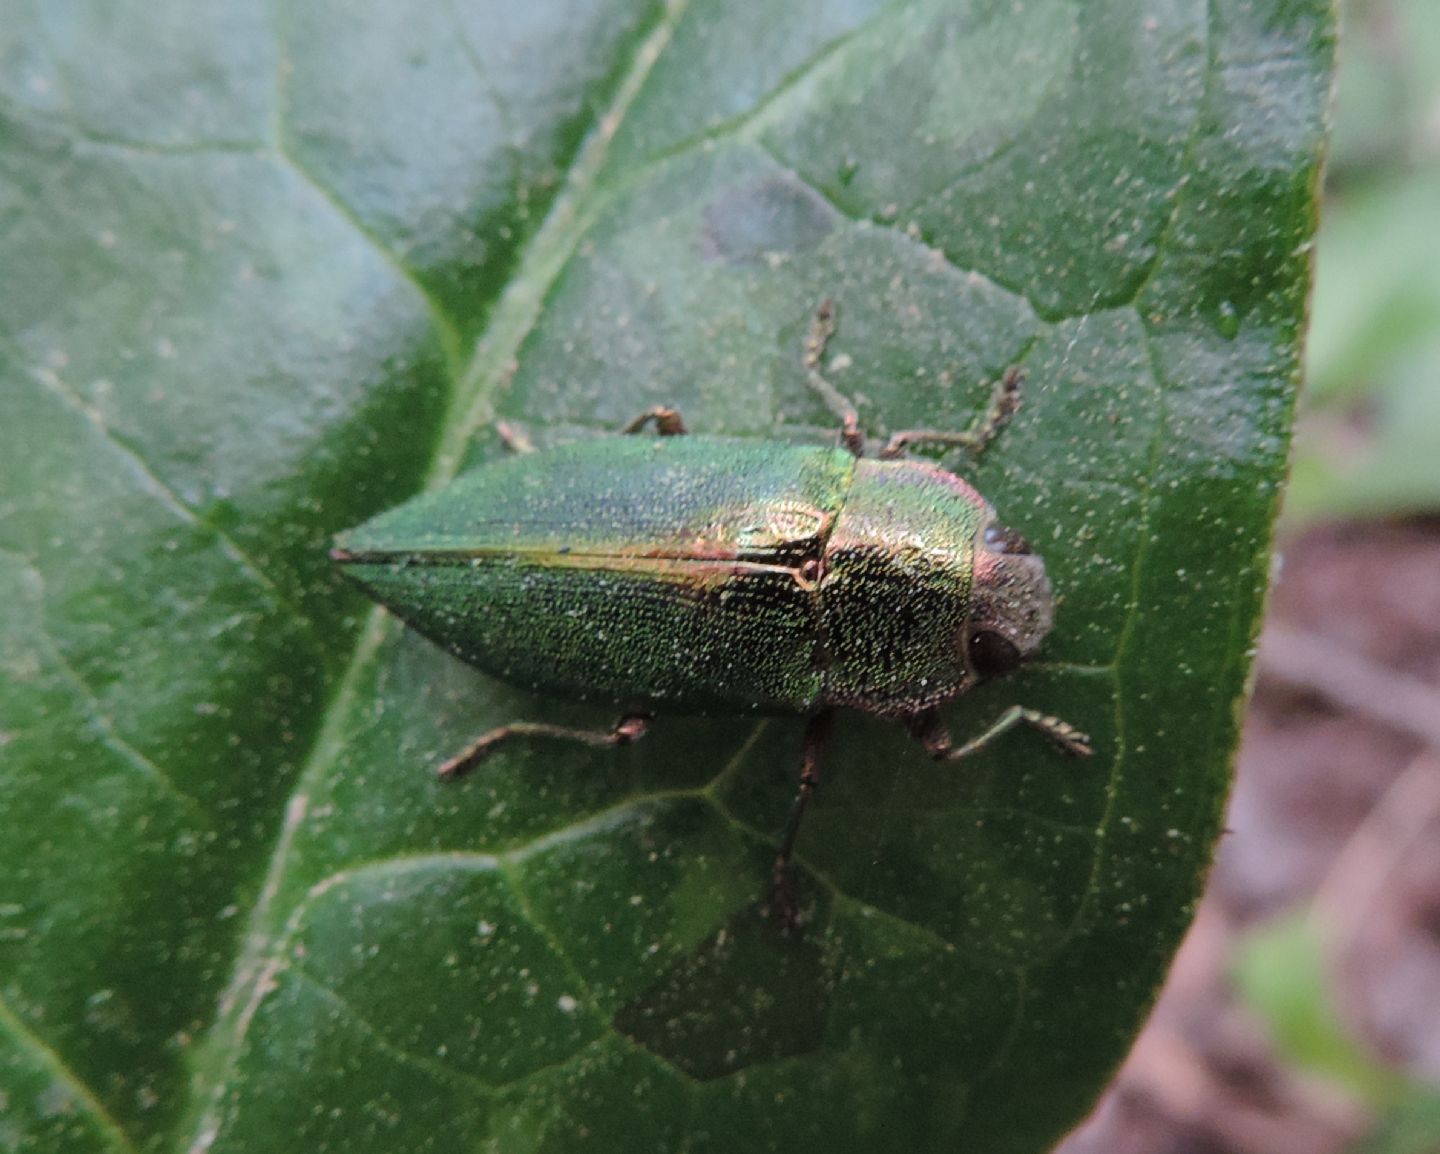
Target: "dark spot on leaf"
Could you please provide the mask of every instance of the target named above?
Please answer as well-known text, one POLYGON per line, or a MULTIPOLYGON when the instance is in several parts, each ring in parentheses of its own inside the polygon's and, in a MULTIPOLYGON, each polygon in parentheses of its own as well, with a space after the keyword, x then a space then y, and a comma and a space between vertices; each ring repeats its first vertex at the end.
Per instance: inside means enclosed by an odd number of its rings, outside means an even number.
POLYGON ((719 1078, 749 1066, 818 1051, 823 1041, 832 985, 813 931, 784 932, 752 906, 742 911, 667 972, 654 986, 618 1011, 613 1021, 616 1030, 701 1081, 719 1078))
POLYGON ((814 191, 786 176, 770 176, 725 190, 704 208, 702 229, 697 243, 702 260, 722 262, 759 262, 772 255, 802 252, 816 247, 836 225, 837 212, 814 191))

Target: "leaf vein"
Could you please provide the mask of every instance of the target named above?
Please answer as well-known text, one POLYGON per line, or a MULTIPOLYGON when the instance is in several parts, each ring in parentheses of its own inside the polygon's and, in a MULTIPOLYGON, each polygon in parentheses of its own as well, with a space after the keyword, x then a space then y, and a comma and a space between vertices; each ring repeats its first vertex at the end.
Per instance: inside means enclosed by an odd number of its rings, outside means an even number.
POLYGON ((288 132, 288 105, 285 79, 288 71, 287 46, 284 29, 284 4, 277 10, 274 22, 276 42, 275 108, 272 125, 274 153, 293 175, 360 237, 367 242, 375 253, 404 281, 413 287, 425 307, 444 356, 449 376, 454 380, 460 363, 462 344, 457 326, 416 273, 339 195, 306 166, 296 154, 290 142, 288 132))
MULTIPOLYGON (((1149 530, 1156 500, 1156 483, 1167 427, 1164 379, 1147 334, 1146 347, 1156 388, 1157 407, 1156 424, 1147 455, 1147 465, 1141 473, 1143 480, 1137 536, 1138 542, 1131 571, 1130 601, 1115 649, 1114 665, 1117 670, 1122 668, 1138 622, 1143 604, 1142 577, 1152 546, 1152 535, 1149 530)), ((1092 859, 1090 874, 1071 926, 1061 942, 1068 942, 1080 933, 1092 909, 1108 847, 1104 832, 1112 827, 1126 760, 1127 738, 1124 691, 1118 688, 1114 698, 1115 749, 1105 789, 1105 802, 1097 829, 1100 833, 1092 859)))
MULTIPOLYGON (((217 1135, 227 1082, 264 990, 266 976, 278 967, 290 933, 270 924, 289 865, 297 830, 303 821, 308 787, 332 766, 343 749, 356 698, 389 626, 385 612, 377 606, 369 612, 345 671, 327 705, 311 751, 297 776, 294 795, 267 862, 261 893, 249 919, 244 943, 222 997, 204 1049, 219 1051, 213 1074, 197 1076, 192 1092, 189 1122, 178 1133, 191 1133, 190 1150, 205 1150, 217 1135)), ((544 291, 535 292, 534 278, 550 284, 580 237, 578 201, 593 183, 613 134, 687 6, 683 0, 669 8, 665 19, 640 45, 610 110, 596 115, 597 128, 568 171, 568 190, 556 199, 546 220, 525 249, 519 272, 498 304, 487 333, 454 395, 426 487, 437 487, 452 477, 484 406, 483 383, 511 358, 537 318, 544 291)), ((277 108, 277 126, 283 123, 283 112, 277 108)))
POLYGON ((357 1010, 351 1002, 303 966, 294 966, 288 972, 332 1005, 336 1011, 366 1034, 378 1050, 403 1064, 414 1067, 439 1080, 461 1085, 488 1097, 493 1096, 497 1087, 474 1075, 455 1069, 436 1059, 410 1050, 395 1042, 357 1010))
POLYGON ((40 366, 32 370, 28 377, 59 400, 75 415, 87 421, 97 434, 123 459, 128 463, 139 480, 141 489, 189 527, 202 530, 212 535, 228 558, 257 585, 306 632, 323 652, 320 632, 314 622, 255 559, 227 532, 183 499, 128 439, 115 431, 96 408, 88 403, 54 371, 40 366))
POLYGON ((652 155, 633 173, 637 178, 666 162, 726 138, 742 139, 747 129, 756 129, 756 144, 770 151, 758 138, 767 117, 784 99, 825 68, 838 66, 855 44, 886 24, 914 10, 908 0, 895 0, 878 9, 859 24, 835 36, 779 80, 775 86, 761 95, 746 109, 708 127, 704 131, 685 138, 652 155))
MULTIPOLYGON (((1034 315, 1041 316, 1034 302, 1023 289, 999 279, 993 273, 958 266, 942 248, 929 245, 921 234, 914 234, 910 230, 876 218, 858 215, 835 200, 827 190, 799 171, 794 169, 766 142, 758 138, 751 142, 782 172, 821 198, 837 215, 854 224, 878 229, 899 236, 911 244, 921 248, 930 256, 938 256, 946 269, 958 277, 982 277, 991 284, 1019 300, 1024 301, 1034 315)), ((1037 334, 1030 337, 1016 359, 1018 363, 1039 338, 1037 334)), ((1046 317, 1040 318, 1048 324, 1065 318, 1046 317)))
MULTIPOLYGON (((162 788, 184 804, 188 810, 208 827, 213 825, 209 814, 199 800, 181 788, 171 775, 143 753, 127 742, 116 730, 112 721, 105 713, 98 695, 65 655, 47 629, 41 635, 45 649, 74 695, 86 720, 105 748, 111 750, 121 761, 160 784, 162 788)), ((44 581, 36 570, 36 578, 44 581)))
POLYGON ((9 1036, 19 1049, 33 1056, 60 1082, 83 1109, 109 1148, 122 1154, 138 1154, 138 1149, 131 1141, 123 1128, 85 1083, 57 1052, 43 1041, 0 996, 0 1031, 9 1036))
POLYGON ((1157 277, 1183 209, 1188 200, 1187 191, 1191 175, 1195 165, 1195 155, 1213 96, 1214 77, 1219 67, 1217 56, 1217 31, 1215 26, 1218 18, 1214 0, 1206 0, 1206 65, 1203 89, 1181 157, 1179 173, 1170 213, 1156 240, 1154 253, 1148 267, 1143 272, 1136 288, 1126 303, 1140 311, 1139 302, 1157 277))

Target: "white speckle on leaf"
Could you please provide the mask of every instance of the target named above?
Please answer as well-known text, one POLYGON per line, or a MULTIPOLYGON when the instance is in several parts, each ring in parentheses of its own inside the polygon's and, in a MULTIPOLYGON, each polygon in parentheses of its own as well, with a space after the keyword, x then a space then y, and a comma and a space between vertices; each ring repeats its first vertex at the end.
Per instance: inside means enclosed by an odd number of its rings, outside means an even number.
POLYGON ((50 1117, 72 1115, 76 1112, 74 1098, 68 1087, 56 1079, 35 1097, 36 1110, 43 1117, 50 1117))

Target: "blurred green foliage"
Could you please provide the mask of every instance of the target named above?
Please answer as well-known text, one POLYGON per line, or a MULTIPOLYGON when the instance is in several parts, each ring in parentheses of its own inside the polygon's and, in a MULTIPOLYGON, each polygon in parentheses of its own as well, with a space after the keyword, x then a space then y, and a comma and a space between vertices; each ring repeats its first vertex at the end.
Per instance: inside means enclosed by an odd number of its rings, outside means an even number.
POLYGON ((1354 1154, 1433 1154, 1440 1146, 1440 1090, 1388 1065, 1356 1038, 1335 1006, 1323 937, 1310 914, 1290 914, 1269 924, 1245 940, 1238 953, 1234 976, 1242 997, 1262 1016, 1284 1060, 1296 1068, 1325 1078, 1376 1113, 1377 1122, 1373 1131, 1360 1145, 1354 1154))
POLYGON ((1383 1110, 1405 1097, 1408 1087, 1403 1076, 1380 1063, 1354 1036, 1335 1007, 1326 961, 1325 945, 1310 915, 1288 913, 1242 941, 1234 976, 1242 996, 1262 1014, 1276 1044, 1289 1063, 1338 1083, 1357 1099, 1383 1110))
POLYGON ((1419 513, 1440 509, 1440 170, 1440 6, 1432 0, 1350 0, 1344 5, 1337 101, 1308 351, 1308 394, 1285 513, 1293 525, 1322 517, 1419 513))
MULTIPOLYGON (((1339 75, 1307 355, 1307 389, 1284 517, 1292 529, 1321 518, 1418 514, 1440 512, 1440 5, 1433 0, 1344 0, 1339 75)), ((1378 1122, 1356 1154, 1431 1154, 1440 1149, 1440 1088, 1420 1082, 1387 1064, 1360 1041, 1337 1010, 1321 939, 1309 915, 1288 915, 1252 933, 1237 953, 1234 975, 1242 997, 1265 1021, 1285 1062, 1328 1079, 1374 1111, 1378 1122)))

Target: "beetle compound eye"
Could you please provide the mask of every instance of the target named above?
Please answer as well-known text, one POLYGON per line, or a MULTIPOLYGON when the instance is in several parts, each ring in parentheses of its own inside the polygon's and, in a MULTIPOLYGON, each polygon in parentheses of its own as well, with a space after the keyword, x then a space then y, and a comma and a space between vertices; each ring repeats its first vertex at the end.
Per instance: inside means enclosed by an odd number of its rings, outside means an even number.
POLYGON ((1021 663, 1021 654, 1016 645, 998 633, 986 629, 973 634, 970 639, 968 653, 970 664, 976 673, 985 678, 998 676, 1011 672, 1021 663))
POLYGON ((1024 537, 1017 532, 1001 525, 991 524, 985 529, 983 540, 986 547, 994 552, 1005 554, 1032 554, 1031 547, 1024 537))

